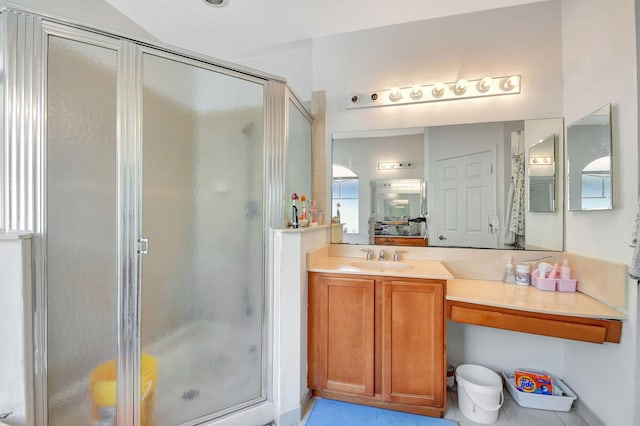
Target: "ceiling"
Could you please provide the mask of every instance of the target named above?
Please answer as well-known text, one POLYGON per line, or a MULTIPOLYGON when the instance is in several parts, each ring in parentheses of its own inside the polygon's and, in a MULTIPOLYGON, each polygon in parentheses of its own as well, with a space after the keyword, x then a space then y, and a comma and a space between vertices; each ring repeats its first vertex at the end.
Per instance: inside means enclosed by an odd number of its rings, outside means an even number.
POLYGON ((285 52, 297 43, 311 38, 401 23, 537 2, 542 0, 372 0, 229 0, 228 6, 221 8, 211 7, 202 0, 105 0, 164 43, 228 61, 235 61, 285 52))

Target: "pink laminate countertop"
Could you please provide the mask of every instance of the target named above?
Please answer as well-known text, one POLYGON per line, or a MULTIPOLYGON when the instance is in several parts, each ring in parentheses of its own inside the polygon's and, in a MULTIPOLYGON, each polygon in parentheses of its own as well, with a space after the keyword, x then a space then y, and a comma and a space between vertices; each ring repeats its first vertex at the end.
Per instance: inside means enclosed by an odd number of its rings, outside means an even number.
POLYGON ((393 269, 366 267, 362 266, 372 266, 377 264, 375 260, 367 261, 361 258, 324 256, 311 261, 307 268, 308 271, 313 272, 365 275, 388 276, 411 278, 436 279, 447 280, 453 279, 452 275, 444 266, 441 262, 429 260, 402 260, 398 262, 389 261, 385 262, 390 267, 406 265, 411 268, 401 270, 393 269))
POLYGON ((446 299, 449 300, 517 310, 542 313, 589 318, 622 320, 626 319, 626 315, 591 297, 579 292, 542 291, 532 286, 524 286, 494 281, 462 279, 453 279, 448 281, 446 299))

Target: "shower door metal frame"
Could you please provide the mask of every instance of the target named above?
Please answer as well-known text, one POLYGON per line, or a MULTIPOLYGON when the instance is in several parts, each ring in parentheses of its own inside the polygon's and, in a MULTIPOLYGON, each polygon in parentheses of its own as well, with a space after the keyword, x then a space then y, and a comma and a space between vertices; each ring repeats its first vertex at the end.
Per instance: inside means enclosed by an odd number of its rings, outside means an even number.
MULTIPOLYGON (((150 52, 258 83, 264 85, 264 196, 263 203, 264 243, 262 397, 252 402, 273 401, 273 373, 266 368, 272 364, 273 350, 273 259, 270 228, 281 228, 283 205, 282 197, 284 185, 285 141, 286 82, 279 77, 234 64, 212 59, 206 56, 93 28, 89 24, 53 17, 23 8, 1 6, 0 11, 2 37, 0 51, 2 55, 3 100, 2 139, 0 145, 0 230, 33 232, 34 292, 34 390, 35 425, 42 426, 48 425, 47 365, 46 196, 46 129, 47 37, 57 36, 115 50, 118 54, 117 172, 118 286, 118 404, 117 421, 123 425, 140 425, 139 391, 139 349, 140 257, 137 252, 139 235, 141 187, 141 143, 140 116, 141 112, 140 61, 142 52, 150 52)), ((208 419, 202 418, 184 425, 197 424, 208 419)))
POLYGON ((41 103, 42 113, 40 148, 41 157, 39 162, 40 176, 40 206, 37 223, 34 230, 41 242, 41 250, 36 262, 37 303, 36 312, 37 328, 37 351, 40 368, 36 375, 36 394, 38 406, 36 410, 38 425, 48 425, 47 362, 47 255, 46 251, 47 243, 47 206, 46 193, 47 143, 46 128, 48 43, 49 37, 58 37, 115 51, 117 55, 117 118, 116 149, 117 153, 116 166, 116 213, 117 232, 116 265, 118 279, 116 284, 117 300, 117 346, 115 351, 118 365, 117 374, 117 421, 121 424, 133 424, 137 402, 133 379, 136 375, 135 363, 130 359, 131 347, 135 346, 135 326, 131 301, 136 285, 132 268, 132 257, 135 251, 131 242, 135 224, 130 219, 131 200, 136 195, 133 191, 131 166, 127 162, 133 147, 131 120, 127 120, 130 107, 130 100, 123 96, 130 87, 130 72, 127 57, 131 55, 130 48, 125 41, 115 37, 44 20, 41 23, 41 103))

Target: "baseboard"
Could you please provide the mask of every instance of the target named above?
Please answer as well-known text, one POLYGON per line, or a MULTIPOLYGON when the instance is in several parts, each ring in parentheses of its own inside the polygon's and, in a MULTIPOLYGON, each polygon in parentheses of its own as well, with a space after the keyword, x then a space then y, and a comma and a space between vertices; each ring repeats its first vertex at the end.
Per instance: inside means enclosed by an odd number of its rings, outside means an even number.
POLYGON ((308 389, 305 396, 302 401, 301 403, 301 407, 302 413, 305 413, 307 407, 311 400, 312 396, 312 391, 309 389, 308 389))
POLYGON ((297 426, 302 420, 304 416, 305 410, 310 401, 312 396, 310 390, 307 391, 299 407, 293 409, 282 413, 278 417, 278 426, 297 426))
POLYGON ((589 426, 606 426, 604 422, 587 406, 579 399, 575 400, 573 406, 573 407, 580 416, 586 421, 589 426))
POLYGON ((278 418, 278 423, 277 421, 278 426, 293 426, 298 425, 302 417, 302 412, 301 407, 298 407, 288 411, 280 414, 278 418))

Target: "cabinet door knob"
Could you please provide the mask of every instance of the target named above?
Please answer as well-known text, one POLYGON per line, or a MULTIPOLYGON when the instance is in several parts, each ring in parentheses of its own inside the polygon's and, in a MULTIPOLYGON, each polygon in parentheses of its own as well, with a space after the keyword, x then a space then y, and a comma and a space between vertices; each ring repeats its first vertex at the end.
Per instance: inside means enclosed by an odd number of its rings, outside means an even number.
POLYGON ((447 238, 442 235, 441 234, 438 238, 440 239, 438 240, 447 240, 445 239, 447 238))

